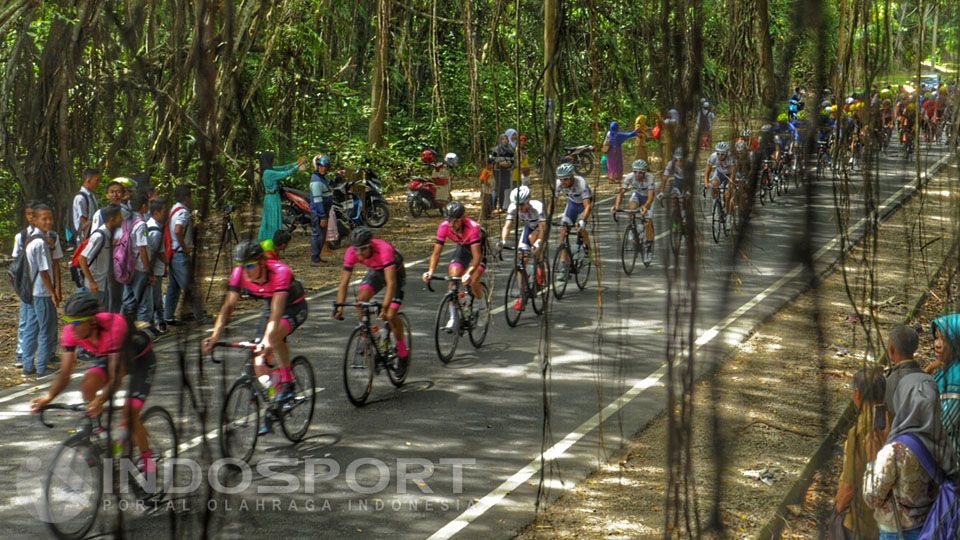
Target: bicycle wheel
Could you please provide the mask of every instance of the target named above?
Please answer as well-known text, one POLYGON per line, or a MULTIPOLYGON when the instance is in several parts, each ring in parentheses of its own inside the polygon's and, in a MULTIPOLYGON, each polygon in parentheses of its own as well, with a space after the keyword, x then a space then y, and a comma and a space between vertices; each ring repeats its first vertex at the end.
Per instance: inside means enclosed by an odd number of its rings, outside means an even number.
POLYGON ((631 275, 635 267, 637 258, 639 254, 638 250, 639 244, 633 227, 628 226, 625 230, 623 235, 621 249, 621 259, 623 270, 628 276, 631 275))
POLYGON ((358 407, 363 406, 371 391, 374 374, 374 367, 377 354, 373 343, 364 328, 359 327, 354 329, 348 341, 343 360, 343 370, 344 384, 348 399, 352 404, 358 407))
POLYGON ((442 299, 437 312, 435 324, 435 349, 441 362, 445 364, 451 361, 455 353, 463 324, 461 311, 455 293, 447 293, 442 299))
POLYGON ((164 466, 165 462, 177 458, 179 443, 175 424, 169 412, 158 406, 154 406, 145 410, 141 415, 141 421, 148 435, 149 447, 152 451, 156 462, 156 485, 147 487, 154 488, 144 495, 153 496, 161 495, 166 492, 166 487, 172 483, 173 477, 168 478, 163 476, 166 472, 164 466))
MULTIPOLYGON (((784 183, 782 173, 775 173, 772 178, 775 189, 776 195, 779 197, 783 195, 783 185, 784 183)), ((770 195, 771 201, 773 201, 773 196, 772 192, 770 195)))
POLYGON ((712 235, 715 243, 719 243, 722 235, 723 223, 724 218, 722 204, 719 196, 713 201, 712 216, 712 235))
POLYGON ((519 320, 526 301, 524 277, 520 269, 515 268, 509 274, 505 290, 504 308, 504 312, 507 322, 510 327, 515 327, 519 320))
POLYGON ((794 161, 791 167, 791 172, 793 179, 794 186, 797 190, 800 188, 802 177, 804 170, 799 163, 800 159, 794 157, 794 161))
POLYGON ((573 259, 577 261, 575 266, 576 270, 575 277, 576 283, 579 289, 583 291, 589 282, 589 278, 592 266, 592 260, 591 256, 583 244, 578 244, 575 248, 573 259))
POLYGON ((671 250, 675 257, 679 257, 681 247, 683 238, 682 222, 679 217, 675 217, 671 225, 670 236, 671 250))
POLYGON ((578 173, 584 176, 588 175, 592 172, 594 165, 594 160, 592 151, 585 151, 577 154, 576 164, 575 168, 578 173))
POLYGON ((765 171, 761 174, 759 181, 758 190, 759 198, 761 205, 766 205, 766 200, 769 194, 769 187, 770 177, 769 172, 765 171))
POLYGON ((532 292, 529 296, 529 302, 535 314, 539 315, 543 313, 544 305, 543 294, 550 294, 546 291, 549 281, 549 272, 545 262, 542 259, 534 268, 534 274, 528 277, 528 290, 532 292), (540 278, 537 277, 538 268, 539 268, 540 278))
POLYGON ((553 293, 554 297, 558 300, 562 299, 570 276, 572 264, 572 258, 568 249, 565 244, 561 244, 556 250, 552 268, 551 277, 553 293), (567 256, 567 261, 563 262, 563 254, 566 250, 567 256))
POLYGON ((285 437, 291 442, 295 443, 301 441, 308 430, 311 423, 315 404, 315 377, 313 369, 307 358, 303 356, 296 356, 291 363, 291 368, 294 376, 295 392, 294 397, 280 405, 281 425, 285 437))
MULTIPOLYGON (((391 361, 396 363, 388 363, 387 371, 388 377, 395 387, 399 387, 404 384, 409 368, 410 359, 412 355, 412 329, 409 321, 405 314, 401 313, 398 315, 403 324, 407 347, 408 356, 406 360, 402 360, 396 355, 391 356, 391 361)), ((391 343, 393 339, 392 332, 390 334, 391 343)))
POLYGON ((825 170, 826 166, 826 153, 824 152, 818 155, 816 167, 816 176, 817 180, 821 179, 825 170))
POLYGON ((472 345, 476 348, 481 347, 487 334, 491 320, 490 307, 490 297, 489 292, 485 283, 481 283, 483 294, 482 298, 474 298, 471 308, 472 313, 469 334, 469 338, 472 345))
POLYGON ((103 477, 101 452, 86 438, 65 442, 57 451, 50 465, 44 487, 44 518, 53 534, 59 539, 79 539, 85 537, 96 521, 103 494, 103 477))
POLYGON ((219 430, 219 438, 222 455, 226 458, 236 458, 246 462, 252 457, 256 445, 260 423, 260 410, 258 397, 252 379, 242 378, 234 383, 227 395, 222 409, 219 430))

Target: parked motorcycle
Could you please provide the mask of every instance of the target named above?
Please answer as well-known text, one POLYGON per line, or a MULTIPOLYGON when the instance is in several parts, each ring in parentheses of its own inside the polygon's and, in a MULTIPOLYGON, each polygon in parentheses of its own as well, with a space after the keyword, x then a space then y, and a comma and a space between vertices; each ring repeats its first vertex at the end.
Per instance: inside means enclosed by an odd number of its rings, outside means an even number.
POLYGON ((440 216, 444 215, 446 205, 449 201, 450 195, 450 178, 447 172, 458 164, 458 157, 453 153, 448 153, 442 162, 436 162, 435 158, 427 155, 431 152, 436 155, 431 149, 422 154, 422 161, 433 169, 433 175, 429 177, 419 176, 413 176, 408 184, 407 202, 410 213, 413 217, 418 217, 430 210, 437 209, 440 216))
POLYGON ((364 167, 356 170, 359 179, 351 182, 350 188, 356 185, 363 186, 363 198, 362 215, 364 223, 369 227, 380 228, 384 226, 389 219, 389 206, 383 194, 383 187, 380 179, 376 172, 369 168, 364 167))
MULTIPOLYGON (((559 163, 572 163, 577 173, 581 175, 588 175, 592 172, 594 165, 594 145, 578 145, 580 146, 564 147, 564 154, 560 156, 559 163)), ((538 170, 542 170, 542 157, 537 159, 537 166, 538 170)))
POLYGON ((307 192, 294 189, 280 182, 278 186, 278 190, 281 200, 281 214, 283 226, 292 234, 299 227, 304 228, 307 232, 311 232, 310 205, 311 195, 307 192))

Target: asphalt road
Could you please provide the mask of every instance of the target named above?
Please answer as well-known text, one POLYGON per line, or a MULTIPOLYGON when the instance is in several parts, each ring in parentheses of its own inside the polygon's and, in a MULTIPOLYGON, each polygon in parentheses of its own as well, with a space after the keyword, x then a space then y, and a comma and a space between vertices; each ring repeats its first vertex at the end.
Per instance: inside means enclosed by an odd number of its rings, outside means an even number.
MULTIPOLYGON (((663 409, 667 281, 663 257, 669 248, 665 238, 658 239, 654 265, 626 277, 619 265, 621 226, 608 217, 609 199, 599 205, 596 234, 600 240, 603 265, 602 316, 595 276, 583 292, 571 283, 563 300, 551 303, 549 342, 541 342, 540 318, 527 309, 517 329, 507 327, 501 310, 496 313, 485 345, 476 351, 464 337, 452 363, 441 365, 433 349, 434 316, 442 294, 423 291, 417 278, 426 268, 422 261, 410 263, 404 309, 414 326, 413 364, 405 386, 395 391, 383 373, 375 379, 370 403, 358 410, 347 401, 342 385, 341 358, 353 321, 330 321, 330 291, 310 300, 310 318, 295 335, 292 348, 312 361, 319 390, 313 423, 305 441, 292 446, 278 433, 259 440, 249 477, 227 471, 218 477, 228 486, 206 498, 208 481, 203 479, 200 490, 171 497, 174 509, 130 510, 124 513, 124 527, 135 537, 169 534, 175 521, 179 537, 198 537, 205 515, 212 538, 238 538, 261 532, 281 537, 509 538, 532 519, 543 473, 546 502, 581 480, 663 409), (546 386, 541 376, 540 350, 550 347, 551 373, 546 386), (268 473, 267 467, 293 476, 282 479, 268 473), (292 493, 277 493, 296 480, 292 493), (544 400, 550 402, 545 431, 544 400)), ((753 236, 737 269, 742 285, 723 303, 722 280, 731 262, 732 238, 715 245, 704 220, 697 304, 697 367, 702 371, 757 324, 806 287, 794 253, 804 225, 804 192, 793 189, 773 204, 756 208, 753 236)), ((49 537, 35 510, 47 462, 70 428, 69 416, 53 430, 45 429, 26 412, 30 385, 0 392, 0 425, 7 435, 0 440, 0 520, 8 537, 49 537)), ((242 357, 231 355, 223 368, 206 362, 201 381, 195 347, 189 347, 187 376, 209 412, 205 425, 188 403, 181 415, 181 457, 200 459, 205 467, 220 455, 216 439, 211 439, 206 455, 200 433, 214 434, 223 389, 239 374, 242 357)), ((831 181, 814 184, 814 249, 821 269, 835 262, 839 253, 831 181)), ((172 339, 159 346, 160 367, 149 402, 180 412, 184 394, 172 339)), ((880 200, 891 206, 906 194, 901 188, 914 181, 912 168, 893 156, 880 158, 880 200)), ((108 534, 116 520, 116 499, 106 502, 93 534, 108 534)), ((947 154, 944 146, 923 147, 923 169, 931 169, 947 154)), ((507 264, 496 267, 495 306, 502 306, 507 264)), ((256 322, 247 320, 239 324, 231 337, 246 338, 256 322)), ((79 401, 76 382, 60 401, 79 401)), ((698 192, 698 221, 710 217, 698 192)), ((659 235, 665 230, 663 209, 655 209, 659 235)), ((862 215, 853 202, 853 224, 862 215)), ((189 476, 181 469, 177 483, 189 476)))

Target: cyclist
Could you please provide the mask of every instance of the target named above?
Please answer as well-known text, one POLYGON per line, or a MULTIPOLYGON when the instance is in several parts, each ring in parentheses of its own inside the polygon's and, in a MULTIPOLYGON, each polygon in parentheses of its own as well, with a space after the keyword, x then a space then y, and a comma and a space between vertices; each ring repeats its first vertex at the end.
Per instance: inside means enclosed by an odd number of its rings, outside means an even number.
POLYGON ((661 187, 656 199, 660 200, 666 195, 670 196, 675 206, 670 208, 673 225, 679 225, 685 218, 686 210, 681 202, 681 198, 685 199, 689 197, 689 192, 684 192, 684 185, 686 163, 684 159, 684 149, 678 146, 673 153, 673 159, 663 168, 661 187), (670 192, 667 191, 669 186, 670 192), (679 220, 675 219, 679 216, 679 220))
POLYGON ((531 246, 538 259, 542 256, 542 227, 546 220, 542 202, 531 199, 531 189, 526 186, 521 186, 511 191, 509 196, 510 206, 508 207, 506 219, 498 243, 498 248, 502 248, 514 226, 514 222, 519 219, 523 224, 523 230, 520 235, 519 250, 524 251, 531 251, 531 246))
MULTIPOLYGON (((264 312, 256 335, 261 339, 258 354, 254 360, 255 371, 258 376, 269 374, 273 367, 268 361, 276 355, 280 363, 278 376, 280 387, 276 400, 281 401, 290 399, 295 395, 294 378, 291 366, 290 351, 286 338, 305 322, 309 314, 303 286, 296 280, 290 267, 278 259, 267 259, 261 245, 253 241, 243 241, 235 248, 234 259, 236 265, 231 274, 228 284, 228 291, 210 337, 203 342, 204 353, 211 353, 227 325, 235 308, 242 296, 264 299, 264 312)), ((274 419, 268 412, 260 429, 261 434, 270 433, 274 419)))
POLYGON ((775 161, 783 158, 784 163, 787 163, 787 157, 793 157, 794 145, 800 142, 800 136, 798 131, 794 125, 790 122, 787 113, 780 113, 777 118, 777 124, 773 131, 778 144, 774 159, 775 161))
MULTIPOLYGON (((351 246, 346 251, 337 294, 337 303, 342 303, 346 301, 347 290, 354 267, 358 263, 370 268, 357 289, 357 301, 362 303, 368 301, 381 290, 385 288, 384 301, 380 313, 380 319, 389 322, 397 344, 397 354, 401 361, 407 361, 409 353, 405 337, 402 318, 398 317, 404 296, 405 274, 402 255, 390 242, 375 238, 371 229, 361 226, 353 230, 350 235, 351 246)), ((336 307, 332 317, 337 320, 343 320, 343 307, 336 307)))
MULTIPOLYGON (((556 171, 557 181, 556 185, 555 196, 566 195, 567 203, 562 222, 564 226, 560 231, 560 242, 565 241, 570 228, 576 225, 583 237, 585 256, 589 256, 590 242, 586 224, 592 211, 593 197, 591 189, 584 178, 575 174, 575 166, 571 163, 561 163, 556 171)), ((559 280, 564 281, 568 278, 568 255, 564 252, 561 263, 559 280)))
MULTIPOLYGON (((446 240, 452 240, 457 246, 448 267, 448 275, 455 278, 459 277, 470 286, 470 291, 480 304, 476 309, 483 309, 484 296, 480 280, 486 268, 482 253, 483 233, 479 223, 467 217, 464 205, 458 201, 452 201, 447 205, 446 210, 448 218, 439 225, 434 247, 427 270, 422 276, 423 282, 429 282, 436 269, 446 240)), ((452 332, 456 317, 456 305, 450 304, 450 318, 446 326, 447 333, 452 332)), ((451 282, 450 289, 454 288, 451 282)))
MULTIPOLYGON (((116 393, 126 373, 131 377, 122 415, 119 424, 121 433, 126 432, 128 425, 132 425, 131 440, 140 450, 144 473, 156 472, 156 462, 149 444, 148 434, 140 419, 140 413, 151 389, 157 362, 150 337, 129 324, 124 315, 102 311, 97 296, 89 291, 80 291, 69 297, 64 306, 64 327, 61 334, 61 344, 64 348, 61 358, 61 367, 46 396, 32 399, 31 412, 40 412, 68 386, 77 357, 77 347, 81 347, 94 357, 81 382, 81 393, 87 404, 87 414, 93 418, 101 415, 104 404, 116 393)), ((119 436, 117 443, 123 445, 125 436, 119 436)))
POLYGON ((655 235, 654 230, 652 211, 652 203, 655 198, 656 183, 655 176, 650 172, 648 163, 641 159, 633 162, 632 167, 632 173, 626 176, 614 202, 611 212, 615 213, 620 210, 624 194, 629 189, 633 190, 628 203, 628 208, 632 210, 641 209, 641 214, 646 218, 645 231, 646 253, 644 259, 644 264, 649 264, 652 260, 652 255, 655 235))
POLYGON ((730 155, 730 145, 725 140, 716 144, 715 151, 707 158, 707 164, 704 174, 704 187, 712 186, 712 198, 717 198, 718 190, 722 185, 725 189, 724 198, 728 214, 732 209, 732 197, 734 186, 729 182, 736 177, 737 165, 736 159, 730 155))

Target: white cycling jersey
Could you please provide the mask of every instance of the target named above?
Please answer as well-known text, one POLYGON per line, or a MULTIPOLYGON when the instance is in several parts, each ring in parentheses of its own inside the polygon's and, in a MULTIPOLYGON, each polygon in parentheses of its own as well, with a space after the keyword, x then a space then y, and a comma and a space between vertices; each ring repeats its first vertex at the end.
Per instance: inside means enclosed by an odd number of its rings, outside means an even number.
POLYGON ((569 187, 564 187, 562 180, 558 179, 556 185, 556 190, 555 194, 558 196, 562 194, 566 196, 569 201, 580 204, 587 199, 592 199, 592 193, 586 180, 578 175, 573 176, 573 184, 569 187))
POLYGON ((517 203, 511 203, 507 210, 507 220, 512 220, 517 219, 519 214, 519 220, 525 225, 535 225, 546 220, 546 216, 543 211, 543 205, 540 201, 530 200, 528 211, 518 211, 517 203))

